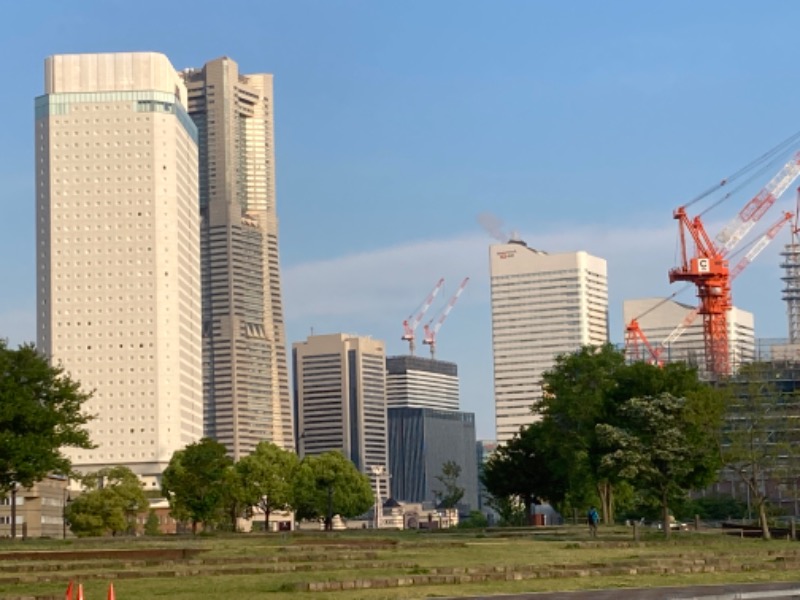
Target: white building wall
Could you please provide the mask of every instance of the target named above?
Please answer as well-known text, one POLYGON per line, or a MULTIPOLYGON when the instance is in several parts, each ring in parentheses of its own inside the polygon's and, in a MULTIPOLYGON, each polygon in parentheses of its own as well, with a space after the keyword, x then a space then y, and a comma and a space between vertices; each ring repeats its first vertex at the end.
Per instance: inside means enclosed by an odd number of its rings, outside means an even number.
MULTIPOLYGON (((702 315, 698 315, 690 326, 672 344, 662 344, 666 339, 696 306, 660 298, 626 299, 623 304, 623 319, 626 326, 634 317, 653 348, 663 347, 660 356, 662 362, 685 362, 698 368, 702 375, 705 371, 705 352, 702 315)), ((734 371, 737 365, 754 361, 755 348, 754 314, 733 306, 728 315, 729 354, 734 371)))
POLYGON ((552 367, 558 355, 574 351, 585 345, 602 345, 608 341, 608 305, 606 260, 582 252, 558 254, 549 254, 529 248, 520 242, 490 246, 490 258, 495 404, 497 440, 503 442, 511 438, 522 426, 533 422, 532 406, 542 397, 541 381, 543 373, 552 367))
POLYGON ((36 99, 38 347, 95 394, 84 408, 98 417, 88 425, 96 450, 70 449, 66 451, 78 470, 89 471, 111 465, 127 465, 154 485, 174 452, 202 436, 198 182, 196 130, 184 110, 185 87, 165 56, 154 53, 124 53, 118 54, 53 56, 46 60, 45 95, 36 99))

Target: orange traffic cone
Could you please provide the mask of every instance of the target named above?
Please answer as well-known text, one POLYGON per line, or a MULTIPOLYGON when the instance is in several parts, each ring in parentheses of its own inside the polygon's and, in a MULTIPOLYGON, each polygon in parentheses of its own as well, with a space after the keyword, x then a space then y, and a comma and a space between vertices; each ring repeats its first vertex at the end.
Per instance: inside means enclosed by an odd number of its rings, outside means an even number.
POLYGON ((115 595, 113 583, 111 583, 110 582, 107 596, 107 600, 115 600, 115 595))
POLYGON ((79 582, 78 586, 77 595, 77 599, 75 600, 84 600, 83 586, 79 582))
POLYGON ((73 583, 71 580, 68 585, 67 589, 65 593, 65 600, 73 600, 73 583))

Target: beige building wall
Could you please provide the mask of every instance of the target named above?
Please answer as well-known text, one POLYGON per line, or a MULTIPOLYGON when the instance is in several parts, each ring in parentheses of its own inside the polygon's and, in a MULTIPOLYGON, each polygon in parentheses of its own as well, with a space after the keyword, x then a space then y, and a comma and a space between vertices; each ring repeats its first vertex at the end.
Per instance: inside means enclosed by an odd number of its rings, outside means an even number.
POLYGON ((185 110, 186 89, 166 57, 155 53, 51 56, 45 61, 45 94, 36 99, 37 345, 55 364, 61 364, 87 390, 95 391, 85 410, 98 416, 88 425, 96 449, 66 449, 66 453, 80 471, 93 471, 106 466, 126 465, 154 486, 173 453, 202 436, 202 414, 197 132, 185 110))
MULTIPOLYGON (((701 374, 705 373, 705 352, 702 315, 698 315, 690 326, 673 342, 669 344, 662 343, 696 307, 671 300, 664 302, 663 298, 626 299, 623 304, 623 319, 626 326, 634 317, 653 348, 663 347, 660 356, 661 362, 685 362, 698 368, 701 374)), ((728 314, 729 355, 734 371, 740 364, 753 362, 755 355, 754 315, 734 306, 728 314)))
POLYGON ((556 254, 549 254, 529 248, 522 241, 490 246, 490 262, 496 432, 498 443, 508 441, 523 426, 533 422, 532 406, 542 398, 542 374, 552 367, 558 355, 574 351, 585 345, 602 345, 608 341, 608 302, 606 261, 583 252, 556 254))
POLYGON ((360 471, 375 479, 373 468, 388 469, 385 343, 371 338, 342 334, 309 336, 306 341, 293 343, 293 369, 298 451, 299 456, 320 454, 329 451, 340 451, 354 463, 360 471))
POLYGON ((225 57, 208 62, 203 68, 185 70, 182 75, 189 92, 189 112, 199 129, 201 174, 200 187, 203 287, 204 390, 206 413, 205 433, 226 445, 234 459, 249 454, 260 441, 270 441, 284 448, 294 448, 278 248, 278 226, 276 209, 272 74, 243 75, 234 61, 225 57))

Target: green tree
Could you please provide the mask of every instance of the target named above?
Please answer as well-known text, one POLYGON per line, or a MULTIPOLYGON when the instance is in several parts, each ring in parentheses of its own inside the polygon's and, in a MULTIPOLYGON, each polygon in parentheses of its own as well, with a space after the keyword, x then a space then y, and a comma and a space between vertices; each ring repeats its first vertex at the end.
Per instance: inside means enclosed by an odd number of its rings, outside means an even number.
POLYGON ((464 488, 459 486, 458 482, 461 472, 461 466, 454 461, 448 460, 442 466, 442 472, 434 478, 442 485, 444 489, 434 491, 434 494, 440 507, 448 509, 455 508, 463 497, 465 492, 464 488))
POLYGON ((169 502, 173 517, 179 520, 189 520, 192 525, 192 532, 196 534, 198 523, 210 524, 216 521, 224 509, 226 498, 226 479, 233 460, 227 456, 225 446, 209 438, 204 438, 180 450, 175 452, 162 477, 162 494, 169 502))
POLYGON ((665 534, 670 535, 669 519, 671 502, 684 498, 689 490, 699 488, 713 481, 719 465, 715 438, 709 433, 710 429, 695 423, 692 401, 665 393, 655 397, 631 398, 620 407, 620 414, 625 424, 617 426, 601 423, 596 426, 599 444, 607 450, 601 455, 601 464, 607 471, 631 482, 639 492, 657 502, 661 508, 665 534))
POLYGON ((252 506, 258 506, 264 514, 265 531, 269 531, 269 518, 272 511, 279 510, 290 510, 293 496, 293 481, 299 465, 299 459, 295 453, 280 448, 274 444, 267 442, 260 442, 253 453, 243 458, 237 463, 236 468, 243 483, 244 498, 252 506))
POLYGON ((531 508, 536 501, 547 500, 554 503, 561 501, 565 496, 564 479, 553 472, 553 466, 558 458, 549 453, 550 447, 544 432, 546 424, 540 421, 520 429, 519 433, 506 443, 499 446, 482 467, 480 478, 484 486, 493 499, 492 504, 504 520, 510 523, 514 521, 513 511, 504 517, 503 514, 516 504, 521 502, 526 516, 532 513, 531 508))
POLYGON ((159 518, 155 511, 155 510, 148 510, 148 515, 147 519, 145 523, 144 531, 145 535, 150 536, 157 536, 161 534, 160 523, 159 518))
POLYGON ((297 519, 324 519, 325 530, 332 530, 332 517, 337 514, 345 518, 351 518, 362 514, 369 510, 374 501, 373 492, 369 478, 358 470, 351 461, 338 452, 331 451, 315 456, 307 456, 300 462, 294 482, 293 501, 297 519))
POLYGON ((731 396, 720 433, 719 444, 722 464, 748 487, 750 501, 756 511, 764 539, 770 539, 767 490, 766 481, 785 479, 795 481, 797 476, 793 467, 797 460, 798 434, 794 424, 797 408, 797 397, 793 394, 783 393, 774 382, 776 366, 757 363, 743 367, 729 388, 731 396))
POLYGON ((81 479, 85 491, 67 506, 66 516, 72 530, 78 537, 108 535, 114 535, 135 530, 137 514, 148 509, 149 503, 145 495, 138 477, 128 467, 118 466, 88 474, 81 479))
POLYGON ((543 375, 543 398, 532 410, 543 419, 542 430, 554 456, 550 467, 562 478, 562 488, 569 491, 572 501, 578 504, 589 504, 595 493, 600 498, 601 512, 606 522, 613 522, 613 480, 597 461, 598 449, 595 426, 599 422, 614 422, 620 371, 625 367, 624 355, 609 344, 600 347, 585 346, 576 352, 557 357, 555 366, 543 375))
POLYGON ((71 379, 62 368, 51 366, 45 357, 38 353, 32 345, 24 345, 15 350, 8 348, 7 341, 0 339, 0 494, 8 493, 15 485, 29 487, 51 473, 72 474, 71 461, 61 453, 67 447, 89 449, 94 447, 85 426, 92 417, 82 411, 83 404, 90 398, 90 394, 81 391, 79 383, 71 379))
MULTIPOLYGON (((662 368, 640 362, 626 365, 623 353, 609 345, 599 347, 584 346, 579 351, 558 357, 555 366, 543 375, 544 398, 534 407, 534 411, 542 420, 540 452, 548 456, 548 467, 551 473, 550 482, 555 489, 540 488, 539 492, 554 502, 559 498, 575 507, 584 507, 598 499, 604 521, 611 524, 615 518, 615 495, 621 483, 617 473, 601 462, 602 453, 595 426, 599 423, 615 426, 623 424, 618 410, 624 403, 633 397, 656 396, 665 392, 681 397, 707 387, 698 380, 696 370, 681 364, 670 364, 662 368)), ((570 506, 561 506, 561 510, 568 510, 570 506)))

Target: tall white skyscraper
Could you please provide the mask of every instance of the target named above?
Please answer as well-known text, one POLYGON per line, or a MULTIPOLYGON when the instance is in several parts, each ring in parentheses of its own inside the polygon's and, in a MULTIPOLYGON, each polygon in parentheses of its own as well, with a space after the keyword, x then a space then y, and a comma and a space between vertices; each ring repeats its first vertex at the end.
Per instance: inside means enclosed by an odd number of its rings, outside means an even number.
POLYGON ((96 450, 69 449, 68 454, 79 471, 92 471, 110 465, 127 465, 153 487, 175 451, 200 438, 203 430, 200 261, 198 199, 198 152, 196 127, 186 113, 187 93, 181 78, 164 55, 149 53, 54 55, 45 61, 45 94, 35 100, 37 273, 37 346, 94 394, 85 409, 98 416, 88 425, 96 450))
MULTIPOLYGON (((623 302, 623 319, 626 326, 633 319, 637 320, 650 345, 655 349, 661 348, 662 341, 666 339, 696 306, 658 298, 629 299, 623 302)), ((728 313, 728 338, 730 363, 734 371, 743 363, 753 362, 755 355, 754 317, 752 313, 733 307, 728 313)), ((697 367, 702 375, 705 370, 705 347, 703 335, 703 318, 700 314, 688 328, 673 342, 663 347, 659 356, 660 362, 684 362, 697 367)), ((645 360, 651 360, 650 354, 640 357, 645 360)))
POLYGON ((498 442, 508 441, 521 427, 535 421, 531 408, 542 396, 542 374, 552 367, 558 355, 574 351, 585 345, 602 345, 608 341, 608 302, 606 261, 583 252, 550 254, 527 247, 523 242, 514 240, 506 244, 490 246, 490 262, 496 432, 498 442))

